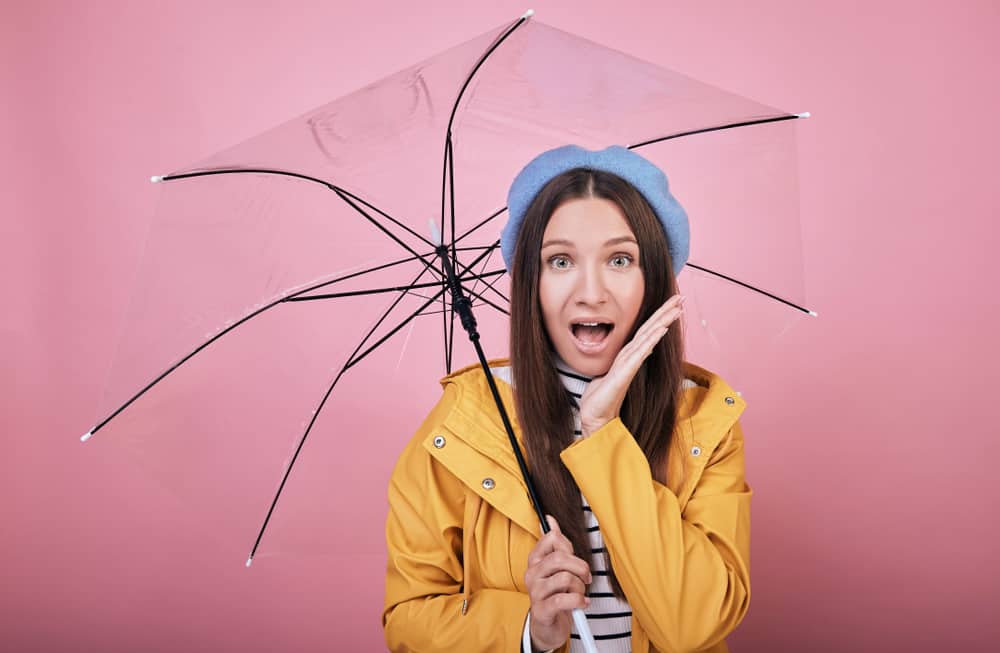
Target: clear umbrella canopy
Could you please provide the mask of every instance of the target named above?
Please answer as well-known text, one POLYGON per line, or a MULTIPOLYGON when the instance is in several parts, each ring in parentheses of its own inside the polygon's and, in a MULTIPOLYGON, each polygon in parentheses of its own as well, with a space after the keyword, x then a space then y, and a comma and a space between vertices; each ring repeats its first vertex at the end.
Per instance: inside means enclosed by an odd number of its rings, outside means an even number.
POLYGON ((500 27, 204 160, 166 176, 100 410, 93 440, 122 445, 205 521, 220 540, 246 552, 257 536, 277 490, 285 484, 259 552, 339 553, 381 546, 385 486, 395 457, 439 394, 435 378, 477 360, 451 314, 433 247, 430 220, 454 248, 489 356, 507 355, 507 279, 496 243, 504 222, 507 187, 521 168, 543 150, 572 142, 594 150, 614 144, 629 146, 664 169, 691 222, 691 256, 678 284, 689 299, 686 328, 689 359, 733 378, 750 372, 762 349, 805 314, 794 116, 534 21, 500 27))

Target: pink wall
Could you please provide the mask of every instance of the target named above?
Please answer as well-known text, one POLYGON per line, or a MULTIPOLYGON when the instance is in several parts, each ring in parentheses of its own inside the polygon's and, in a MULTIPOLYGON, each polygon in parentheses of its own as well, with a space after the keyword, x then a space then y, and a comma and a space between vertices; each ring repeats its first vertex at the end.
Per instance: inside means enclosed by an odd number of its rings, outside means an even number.
MULTIPOLYGON (((998 251, 996 189, 998 17, 996 2, 911 3, 880 1, 813 4, 788 0, 753 3, 621 3, 613 5, 555 0, 535 6, 540 20, 770 104, 814 114, 800 129, 802 206, 808 293, 820 316, 793 329, 769 370, 745 389, 749 476, 754 489, 753 600, 749 617, 730 640, 735 651, 989 650, 995 647, 998 564, 993 544, 1000 532, 987 478, 999 450, 994 406, 1000 316, 990 255, 998 251)), ((126 461, 76 439, 90 424, 156 194, 147 177, 200 158, 523 13, 527 6, 504 1, 472 8, 465 3, 289 3, 207 3, 181 2, 17 3, 0 9, 1 139, 0 272, 4 301, 0 316, 0 434, 0 646, 6 650, 380 650, 382 542, 348 560, 276 558, 249 570, 197 531, 182 509, 126 461)), ((380 494, 369 498, 372 510, 384 510, 380 494)))

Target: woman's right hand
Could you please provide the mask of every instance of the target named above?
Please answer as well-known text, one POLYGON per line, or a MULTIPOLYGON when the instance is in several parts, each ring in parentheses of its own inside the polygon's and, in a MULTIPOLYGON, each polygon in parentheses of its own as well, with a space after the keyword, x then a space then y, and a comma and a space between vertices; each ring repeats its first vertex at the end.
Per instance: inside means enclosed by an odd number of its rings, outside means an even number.
POLYGON ((589 564, 573 554, 572 544, 561 532, 558 524, 552 516, 546 515, 551 531, 542 536, 529 555, 525 581, 530 597, 530 632, 533 646, 542 650, 558 648, 569 638, 572 625, 571 611, 576 608, 584 608, 589 605, 589 598, 585 597, 586 587, 592 580, 589 564))

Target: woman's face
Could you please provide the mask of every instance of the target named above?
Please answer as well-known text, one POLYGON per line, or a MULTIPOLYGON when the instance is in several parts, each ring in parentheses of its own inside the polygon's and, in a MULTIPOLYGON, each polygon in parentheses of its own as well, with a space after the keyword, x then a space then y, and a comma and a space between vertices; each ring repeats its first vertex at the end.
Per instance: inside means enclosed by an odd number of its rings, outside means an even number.
POLYGON ((546 330, 559 355, 573 369, 588 377, 606 374, 636 321, 644 296, 644 279, 640 266, 638 244, 619 207, 611 201, 599 198, 568 200, 554 211, 544 232, 541 250, 539 296, 546 330))

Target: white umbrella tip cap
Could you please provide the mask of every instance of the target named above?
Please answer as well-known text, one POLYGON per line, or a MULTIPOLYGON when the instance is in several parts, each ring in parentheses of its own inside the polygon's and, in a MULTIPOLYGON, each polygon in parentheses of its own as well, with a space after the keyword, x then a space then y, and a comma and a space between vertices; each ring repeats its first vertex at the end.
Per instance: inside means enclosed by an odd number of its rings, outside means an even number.
POLYGON ((162 181, 163 180, 163 176, 158 175, 154 175, 150 177, 150 182, 153 183, 158 183, 162 181))
POLYGON ((248 569, 251 565, 253 559, 251 555, 247 560, 245 564, 245 565, 248 569))
POLYGON ((798 113, 795 115, 799 118, 807 118, 811 117, 811 113, 809 112, 801 112, 803 113, 798 113))
POLYGON ((529 9, 522 15, 522 19, 527 19, 533 16, 535 12, 534 11, 533 9, 529 9))
POLYGON ((432 238, 432 243, 436 246, 442 244, 441 232, 437 224, 433 218, 428 220, 428 223, 432 238))
POLYGON ((809 311, 809 314, 814 317, 818 317, 818 313, 814 311, 809 311))
POLYGON ((80 441, 83 442, 87 442, 93 435, 93 430, 89 431, 85 434, 80 437, 80 441))

